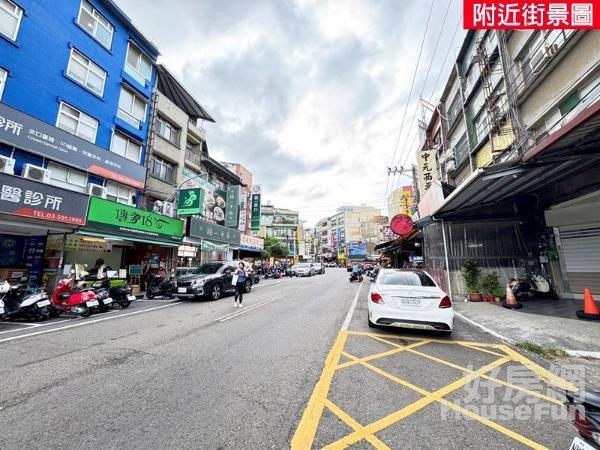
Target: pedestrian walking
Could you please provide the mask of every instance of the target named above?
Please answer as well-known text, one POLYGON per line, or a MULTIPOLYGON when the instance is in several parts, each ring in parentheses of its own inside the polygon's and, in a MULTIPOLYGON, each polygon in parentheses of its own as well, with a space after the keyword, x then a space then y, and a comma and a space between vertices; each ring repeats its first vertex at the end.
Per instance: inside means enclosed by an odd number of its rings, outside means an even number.
POLYGON ((242 308, 243 295, 245 291, 246 284, 246 280, 248 275, 244 262, 240 262, 237 268, 234 273, 235 288, 235 296, 234 307, 238 307, 242 308))

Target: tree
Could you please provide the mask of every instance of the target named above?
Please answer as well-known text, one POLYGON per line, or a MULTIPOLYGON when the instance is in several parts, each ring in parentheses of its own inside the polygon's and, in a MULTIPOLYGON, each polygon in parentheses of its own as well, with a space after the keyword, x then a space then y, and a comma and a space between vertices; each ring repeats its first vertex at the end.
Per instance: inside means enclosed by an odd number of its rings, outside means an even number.
POLYGON ((287 253, 287 249, 280 239, 273 237, 266 237, 264 241, 264 251, 266 255, 265 258, 273 257, 278 258, 282 257, 286 257, 287 253))

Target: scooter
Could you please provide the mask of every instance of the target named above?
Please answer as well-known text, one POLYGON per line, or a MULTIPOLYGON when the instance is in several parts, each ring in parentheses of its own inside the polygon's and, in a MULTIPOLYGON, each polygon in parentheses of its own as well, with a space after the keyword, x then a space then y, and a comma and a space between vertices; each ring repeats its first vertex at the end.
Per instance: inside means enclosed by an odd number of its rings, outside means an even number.
POLYGON ((57 316, 63 313, 71 313, 85 317, 90 317, 93 308, 99 307, 100 303, 96 298, 94 291, 90 290, 73 289, 73 280, 70 276, 59 280, 51 298, 50 313, 52 315, 57 316))
POLYGON ((281 278, 281 274, 280 270, 276 270, 272 268, 265 273, 264 278, 265 279, 270 279, 268 278, 277 279, 281 278))
POLYGON ((545 277, 538 273, 526 273, 515 278, 511 279, 509 285, 518 301, 530 299, 536 296, 543 296, 556 298, 557 296, 551 288, 551 284, 545 277))
POLYGON ((363 281, 363 277, 361 273, 352 272, 349 278, 349 280, 351 283, 356 281, 361 282, 363 281))
POLYGON ((48 308, 50 301, 46 292, 40 291, 28 294, 23 290, 20 284, 10 286, 7 281, 2 281, 0 290, 2 298, 0 300, 0 316, 5 319, 11 321, 19 319, 42 321, 46 320, 51 316, 48 308))
MULTIPOLYGON (((588 391, 574 393, 572 392, 566 392, 566 400, 564 403, 567 408, 571 422, 576 430, 583 438, 593 442, 597 445, 600 445, 600 392, 588 391)), ((579 448, 572 445, 571 448, 579 448)))
POLYGON ((110 297, 122 308, 125 309, 129 307, 132 301, 136 300, 136 296, 132 294, 132 288, 124 279, 115 279, 103 278, 102 280, 98 280, 93 286, 95 286, 99 283, 101 287, 109 290, 110 297))
POLYGON ((176 292, 176 284, 174 280, 170 279, 165 281, 161 276, 157 274, 153 274, 151 279, 147 287, 146 294, 146 299, 151 299, 155 297, 166 297, 170 299, 175 297, 174 293, 176 292))

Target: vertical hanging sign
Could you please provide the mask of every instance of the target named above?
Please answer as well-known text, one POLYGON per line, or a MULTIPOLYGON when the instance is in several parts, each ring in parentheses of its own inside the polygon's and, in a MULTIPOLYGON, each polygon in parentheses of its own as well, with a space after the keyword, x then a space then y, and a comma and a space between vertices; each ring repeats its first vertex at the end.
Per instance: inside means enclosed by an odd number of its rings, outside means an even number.
POLYGON ((260 230, 261 201, 262 185, 254 185, 252 186, 251 220, 251 230, 260 230))
POLYGON ((234 185, 227 188, 226 208, 225 217, 225 226, 234 228, 238 228, 238 214, 240 191, 240 185, 234 185))

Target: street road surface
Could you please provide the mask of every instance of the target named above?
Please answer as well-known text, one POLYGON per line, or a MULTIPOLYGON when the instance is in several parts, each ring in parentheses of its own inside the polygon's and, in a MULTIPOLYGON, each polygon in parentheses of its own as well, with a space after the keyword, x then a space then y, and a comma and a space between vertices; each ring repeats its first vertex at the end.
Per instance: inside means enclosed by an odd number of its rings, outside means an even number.
MULTIPOLYGON (((218 301, 138 301, 129 309, 81 319, 59 319, 34 326, 0 323, 0 449, 96 448, 159 449, 171 448, 248 449, 321 448, 333 443, 333 448, 428 448, 453 449, 478 448, 568 448, 574 434, 565 420, 498 420, 477 418, 466 421, 455 401, 466 402, 481 414, 487 390, 463 381, 469 370, 499 379, 496 401, 514 406, 538 403, 560 406, 541 389, 521 387, 519 400, 502 399, 511 386, 507 367, 524 367, 522 356, 459 320, 452 337, 398 330, 368 329, 366 311, 368 283, 351 284, 344 269, 329 269, 324 276, 261 281, 245 299, 246 309, 234 309, 231 295, 218 301), (449 418, 441 420, 443 407, 449 418)), ((544 375, 542 368, 534 368, 532 373, 544 375)))

